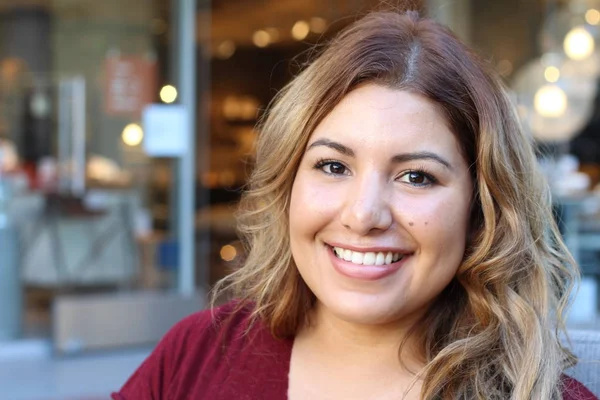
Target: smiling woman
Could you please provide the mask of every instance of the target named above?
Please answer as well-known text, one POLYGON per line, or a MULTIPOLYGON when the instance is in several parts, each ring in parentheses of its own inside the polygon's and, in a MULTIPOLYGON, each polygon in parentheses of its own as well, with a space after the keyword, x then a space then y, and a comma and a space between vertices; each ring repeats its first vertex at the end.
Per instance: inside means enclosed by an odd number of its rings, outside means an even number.
POLYGON ((249 255, 244 265, 216 287, 215 296, 228 289, 237 299, 230 304, 191 316, 173 329, 114 399, 243 399, 595 399, 581 384, 562 374, 564 369, 577 361, 559 341, 567 295, 579 275, 553 221, 547 187, 538 171, 530 142, 522 132, 502 84, 483 62, 443 27, 412 12, 371 13, 340 34, 321 55, 279 94, 261 124, 255 169, 244 197, 239 221, 249 255))

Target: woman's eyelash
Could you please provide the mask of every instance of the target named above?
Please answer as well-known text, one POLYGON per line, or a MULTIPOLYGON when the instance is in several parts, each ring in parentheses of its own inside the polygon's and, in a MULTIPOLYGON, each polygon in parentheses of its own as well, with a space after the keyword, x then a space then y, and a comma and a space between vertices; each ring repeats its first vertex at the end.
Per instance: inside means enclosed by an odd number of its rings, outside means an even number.
POLYGON ((334 164, 334 163, 337 164, 344 165, 344 164, 337 160, 333 159, 318 159, 314 165, 315 170, 316 169, 320 169, 327 165, 334 164))
POLYGON ((321 168, 325 165, 332 162, 335 162, 335 160, 330 159, 326 159, 320 158, 322 159, 318 159, 314 164, 314 168, 317 169, 321 168))
MULTIPOLYGON (((314 165, 314 169, 321 170, 326 166, 337 165, 341 167, 345 170, 347 170, 347 167, 341 162, 337 160, 333 159, 319 159, 314 165)), ((326 172, 326 173, 331 174, 336 174, 331 172, 326 172)))
POLYGON ((419 167, 415 168, 412 168, 402 172, 399 177, 403 177, 409 174, 417 174, 421 175, 426 178, 429 182, 429 184, 436 184, 439 182, 438 181, 435 177, 427 168, 423 167, 419 167))

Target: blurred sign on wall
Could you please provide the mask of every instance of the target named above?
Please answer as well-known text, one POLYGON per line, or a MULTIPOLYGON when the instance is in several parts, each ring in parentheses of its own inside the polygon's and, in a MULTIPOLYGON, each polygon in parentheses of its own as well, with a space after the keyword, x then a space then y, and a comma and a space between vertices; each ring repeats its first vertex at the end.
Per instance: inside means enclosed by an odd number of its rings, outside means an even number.
POLYGON ((154 101, 158 89, 157 80, 157 66, 155 61, 143 56, 120 56, 109 56, 105 62, 105 111, 107 115, 115 116, 126 115, 135 115, 139 116, 145 106, 154 101))
POLYGON ((183 105, 176 105, 152 104, 144 109, 142 118, 143 126, 143 144, 146 154, 152 157, 181 157, 188 151, 189 135, 187 125, 187 111, 183 105))

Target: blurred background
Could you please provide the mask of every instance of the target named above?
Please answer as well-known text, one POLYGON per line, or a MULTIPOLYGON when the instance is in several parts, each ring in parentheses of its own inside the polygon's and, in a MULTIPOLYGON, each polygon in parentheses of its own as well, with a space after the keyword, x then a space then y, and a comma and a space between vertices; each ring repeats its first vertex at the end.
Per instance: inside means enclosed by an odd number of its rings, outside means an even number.
MULTIPOLYGON (((377 0, 0 0, 0 377, 1 399, 102 399, 121 386, 161 337, 179 319, 206 306, 206 294, 214 283, 243 261, 244 251, 236 237, 234 212, 253 160, 254 126, 270 100, 310 58, 314 48, 369 10, 382 7, 377 0)), ((568 246, 582 268, 584 277, 569 318, 569 328, 600 330, 598 282, 600 268, 600 0, 424 0, 411 2, 448 26, 489 60, 508 85, 527 133, 535 138, 540 162, 552 186, 557 218, 568 246)))

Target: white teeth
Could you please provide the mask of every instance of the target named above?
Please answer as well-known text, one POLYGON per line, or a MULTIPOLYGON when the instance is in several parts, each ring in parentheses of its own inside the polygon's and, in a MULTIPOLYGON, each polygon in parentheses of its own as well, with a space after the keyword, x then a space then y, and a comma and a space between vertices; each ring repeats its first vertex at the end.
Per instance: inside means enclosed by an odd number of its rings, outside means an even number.
POLYGON ((344 250, 343 253, 343 257, 345 261, 351 261, 352 259, 352 251, 350 250, 344 250))
POLYGON ((352 252, 352 258, 351 262, 355 264, 363 264, 364 253, 356 252, 352 252))
POLYGON ((385 264, 391 264, 393 260, 393 254, 392 252, 388 252, 386 255, 385 260, 385 264))
POLYGON ((372 252, 366 252, 363 259, 363 265, 375 265, 376 259, 376 253, 372 252))
POLYGON ((369 252, 363 253, 337 247, 334 247, 333 250, 335 255, 340 258, 358 265, 387 265, 398 261, 403 257, 400 253, 386 252, 369 252))

